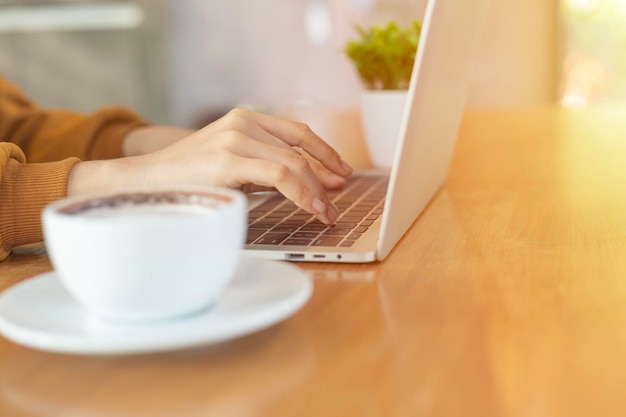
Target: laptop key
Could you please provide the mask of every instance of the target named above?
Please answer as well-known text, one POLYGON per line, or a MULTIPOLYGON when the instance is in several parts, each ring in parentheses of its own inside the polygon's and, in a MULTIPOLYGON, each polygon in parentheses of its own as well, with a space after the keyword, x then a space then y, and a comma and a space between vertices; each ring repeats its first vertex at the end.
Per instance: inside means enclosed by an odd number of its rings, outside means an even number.
POLYGON ((266 214, 265 212, 251 211, 248 214, 249 219, 257 219, 264 216, 266 214))
POLYGON ((352 230, 350 229, 333 228, 327 230, 323 232, 323 236, 345 236, 351 233, 352 230))
POLYGON ((246 243, 250 244, 251 243, 259 237, 266 231, 262 230, 254 229, 252 230, 248 230, 247 236, 246 243))
POLYGON ((294 238, 300 238, 313 239, 319 236, 319 232, 314 232, 298 231, 291 236, 294 238))
POLYGON ((260 244, 277 245, 279 244, 289 236, 289 233, 267 233, 264 235, 256 241, 255 240, 255 244, 260 244))
POLYGON ((257 207, 250 212, 249 220, 250 224, 247 239, 247 243, 270 245, 317 246, 333 246, 350 247, 368 228, 379 217, 383 209, 384 192, 378 191, 378 186, 385 185, 375 178, 359 178, 350 177, 343 189, 330 192, 329 196, 339 208, 340 214, 338 221, 334 225, 328 226, 322 223, 310 214, 296 206, 293 202, 281 200, 282 197, 277 197, 257 207))
POLYGON ((300 230, 303 231, 322 231, 326 229, 327 227, 328 226, 321 224, 323 225, 306 225, 301 227, 300 230))
POLYGON ((306 246, 310 245, 312 241, 311 239, 294 238, 290 238, 281 243, 284 245, 306 246))
POLYGON ((369 210, 362 210, 356 209, 352 209, 345 213, 344 212, 344 216, 349 217, 353 217, 362 218, 369 214, 369 210))
POLYGON ((275 232, 287 232, 289 233, 294 232, 300 227, 296 225, 285 225, 279 224, 279 225, 273 228, 272 231, 275 232))
POLYGON ((363 218, 359 217, 344 216, 340 218, 339 221, 343 223, 357 223, 363 218))
POLYGON ((305 222, 307 221, 296 220, 288 219, 281 222, 280 221, 280 226, 295 226, 299 227, 307 223, 305 222))
POLYGON ((275 196, 270 199, 262 204, 254 208, 254 211, 263 212, 268 212, 277 207, 283 200, 283 198, 279 196, 275 196))
POLYGON ((357 226, 357 223, 353 222, 347 222, 337 221, 339 222, 335 223, 332 227, 336 228, 345 229, 352 229, 357 226))
POLYGON ((336 246, 342 241, 343 237, 326 236, 318 239, 314 242, 313 241, 313 246, 336 246))
POLYGON ((268 230, 275 226, 277 224, 274 222, 268 222, 258 221, 260 222, 253 223, 249 225, 249 228, 254 229, 259 229, 268 230))

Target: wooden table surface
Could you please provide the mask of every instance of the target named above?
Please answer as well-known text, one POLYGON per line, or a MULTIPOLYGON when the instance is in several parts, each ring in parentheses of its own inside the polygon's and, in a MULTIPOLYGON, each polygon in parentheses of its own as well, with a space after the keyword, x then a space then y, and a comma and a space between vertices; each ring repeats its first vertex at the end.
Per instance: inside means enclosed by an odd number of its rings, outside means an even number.
MULTIPOLYGON (((298 313, 273 328, 220 345, 168 353, 115 357, 94 357, 53 354, 23 348, 0 337, 0 416, 299 416, 345 417, 350 416, 625 416, 626 410, 626 109, 571 111, 548 108, 522 110, 468 111, 447 183, 385 262, 367 265, 301 264, 316 284, 312 299, 298 313)), ((0 289, 51 268, 40 246, 34 245, 0 263, 0 289)))

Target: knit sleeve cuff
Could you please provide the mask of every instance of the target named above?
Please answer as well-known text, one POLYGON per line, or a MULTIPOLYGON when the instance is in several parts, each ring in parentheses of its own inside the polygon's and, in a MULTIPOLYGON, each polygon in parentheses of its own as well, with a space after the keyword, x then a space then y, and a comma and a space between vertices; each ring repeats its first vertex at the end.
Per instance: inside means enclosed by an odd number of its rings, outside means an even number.
POLYGON ((0 260, 5 258, 14 247, 43 240, 43 235, 41 221, 41 213, 46 204, 67 196, 67 184, 69 175, 72 168, 79 160, 75 158, 70 158, 57 162, 28 164, 22 163, 13 158, 6 161, 0 179, 0 195, 2 199, 0 203, 0 260))

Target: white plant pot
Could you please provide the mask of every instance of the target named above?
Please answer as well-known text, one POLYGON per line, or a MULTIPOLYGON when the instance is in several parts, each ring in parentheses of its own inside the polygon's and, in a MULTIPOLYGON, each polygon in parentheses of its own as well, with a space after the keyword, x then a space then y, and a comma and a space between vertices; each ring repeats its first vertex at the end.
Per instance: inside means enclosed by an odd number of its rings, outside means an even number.
POLYGON ((407 90, 364 90, 361 95, 361 115, 366 143, 371 160, 375 167, 383 168, 391 167, 393 161, 403 114, 407 96, 407 90))

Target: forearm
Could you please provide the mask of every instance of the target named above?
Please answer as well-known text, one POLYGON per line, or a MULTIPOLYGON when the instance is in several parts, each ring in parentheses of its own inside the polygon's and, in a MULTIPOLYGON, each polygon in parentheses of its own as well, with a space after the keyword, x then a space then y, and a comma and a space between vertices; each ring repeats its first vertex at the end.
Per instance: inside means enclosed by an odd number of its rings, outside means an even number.
POLYGON ((103 192, 131 187, 136 183, 138 187, 150 183, 150 178, 145 178, 146 170, 136 174, 136 166, 134 157, 155 152, 164 148, 193 133, 193 130, 174 127, 155 125, 136 127, 126 134, 122 143, 124 158, 100 161, 88 161, 79 163, 72 169, 68 181, 68 195, 75 195, 96 192, 103 192))
POLYGON ((130 131, 125 137, 122 146, 124 156, 135 156, 150 153, 164 148, 193 133, 193 130, 175 127, 156 125, 150 125, 137 128, 130 131))

